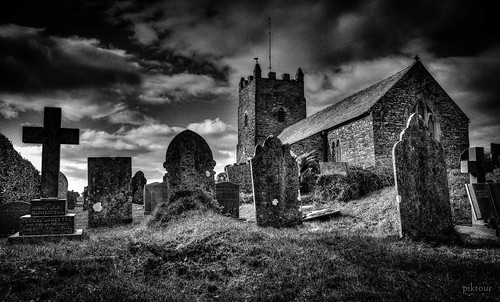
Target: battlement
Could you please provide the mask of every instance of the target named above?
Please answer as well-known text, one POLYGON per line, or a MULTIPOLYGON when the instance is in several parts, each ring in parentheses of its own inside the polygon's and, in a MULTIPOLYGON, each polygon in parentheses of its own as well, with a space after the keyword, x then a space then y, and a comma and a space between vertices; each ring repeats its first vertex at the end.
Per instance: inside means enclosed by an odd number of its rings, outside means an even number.
POLYGON ((253 75, 248 76, 247 79, 241 77, 239 84, 239 90, 241 90, 248 86, 251 82, 257 79, 267 81, 285 81, 292 82, 303 83, 304 79, 304 75, 301 69, 302 68, 298 68, 294 79, 290 79, 290 74, 286 73, 282 73, 281 79, 276 79, 276 72, 268 72, 267 77, 268 78, 264 78, 260 75, 262 74, 261 69, 259 64, 257 62, 254 69, 253 75))

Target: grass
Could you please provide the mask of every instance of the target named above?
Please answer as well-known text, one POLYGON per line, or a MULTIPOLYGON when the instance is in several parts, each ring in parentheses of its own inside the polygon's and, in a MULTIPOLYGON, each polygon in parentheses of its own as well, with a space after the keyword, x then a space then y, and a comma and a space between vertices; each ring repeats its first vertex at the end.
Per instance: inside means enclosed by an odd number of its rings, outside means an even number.
MULTIPOLYGON (((89 230, 89 238, 81 242, 67 242, 30 245, 8 245, 5 240, 0 240, 0 301, 261 301, 317 301, 370 300, 407 301, 444 300, 450 301, 473 300, 499 300, 500 252, 499 245, 477 246, 466 241, 453 245, 436 245, 399 239, 392 235, 398 232, 395 224, 394 189, 386 188, 354 201, 330 205, 341 208, 344 217, 323 222, 309 222, 298 228, 288 229, 259 228, 252 223, 244 222, 208 212, 196 211, 158 227, 147 228, 147 220, 127 226, 89 230), (469 291, 470 286, 489 288, 496 291, 469 291)), ((245 205, 247 213, 251 211, 251 205, 245 205)))

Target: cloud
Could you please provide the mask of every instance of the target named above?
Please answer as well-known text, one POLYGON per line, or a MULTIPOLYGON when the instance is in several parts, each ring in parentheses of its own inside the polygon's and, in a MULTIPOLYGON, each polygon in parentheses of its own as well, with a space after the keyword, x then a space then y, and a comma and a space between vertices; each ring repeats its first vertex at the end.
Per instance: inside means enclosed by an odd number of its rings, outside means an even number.
POLYGON ((183 73, 169 76, 160 74, 149 76, 144 85, 143 92, 139 97, 143 102, 151 104, 162 104, 183 101, 209 101, 230 96, 234 92, 233 88, 228 86, 225 82, 215 80, 214 78, 206 75, 199 75, 183 73))
POLYGON ((142 23, 137 23, 139 24, 134 24, 133 28, 134 32, 134 38, 140 43, 146 45, 148 45, 158 40, 158 36, 155 30, 151 28, 148 24, 142 23))
POLYGON ((0 25, 0 71, 1 78, 0 85, 0 91, 11 93, 37 93, 42 91, 53 90, 85 88, 92 87, 97 88, 123 84, 137 86, 141 84, 142 80, 140 70, 136 64, 131 63, 132 56, 128 55, 124 51, 103 48, 97 39, 90 39, 73 36, 64 38, 45 35, 43 29, 29 28, 12 24, 10 25, 0 25))

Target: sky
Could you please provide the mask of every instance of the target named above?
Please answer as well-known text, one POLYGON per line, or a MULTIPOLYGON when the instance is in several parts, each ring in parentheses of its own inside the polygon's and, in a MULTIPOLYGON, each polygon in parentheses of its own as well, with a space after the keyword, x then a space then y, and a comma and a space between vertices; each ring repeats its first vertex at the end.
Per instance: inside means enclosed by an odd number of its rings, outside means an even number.
POLYGON ((390 1, 376 0, 354 1, 206 1, 202 0, 154 1, 13 0, 0 3, 0 132, 12 141, 16 150, 41 170, 41 145, 22 143, 22 126, 42 126, 44 107, 62 107, 62 127, 80 129, 80 145, 61 145, 61 170, 68 178, 70 190, 82 192, 87 183, 87 158, 98 156, 132 156, 132 173, 143 171, 149 183, 161 180, 165 172, 163 164, 167 147, 174 136, 186 129, 196 131, 208 142, 217 163, 216 172, 222 172, 227 164, 234 163, 237 136, 238 81, 252 74, 256 56, 263 70, 269 67, 269 18, 271 18, 272 68, 277 74, 290 73, 293 77, 299 66, 304 72, 308 116, 409 66, 417 54, 432 75, 470 119, 470 145, 488 147, 491 142, 500 143, 500 22, 495 8, 481 1, 390 1))

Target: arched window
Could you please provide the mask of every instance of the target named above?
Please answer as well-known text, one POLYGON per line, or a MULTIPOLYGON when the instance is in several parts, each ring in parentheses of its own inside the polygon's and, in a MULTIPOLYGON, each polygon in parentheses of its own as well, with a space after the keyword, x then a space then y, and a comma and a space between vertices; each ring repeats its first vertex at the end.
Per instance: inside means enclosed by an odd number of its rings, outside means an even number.
POLYGON ((428 127, 428 132, 430 136, 439 141, 441 133, 440 132, 440 126, 433 113, 429 106, 422 101, 421 101, 415 105, 412 111, 413 112, 418 113, 420 119, 422 119, 427 127, 428 127))
POLYGON ((341 162, 341 147, 340 142, 338 139, 336 142, 336 162, 341 162))
POLYGON ((280 108, 277 113, 279 123, 280 122, 284 122, 285 120, 285 110, 282 108, 280 108))
POLYGON ((245 112, 244 119, 244 126, 247 126, 248 124, 248 114, 249 113, 245 112))
POLYGON ((333 142, 331 148, 331 160, 334 162, 336 162, 336 147, 335 142, 333 142))

